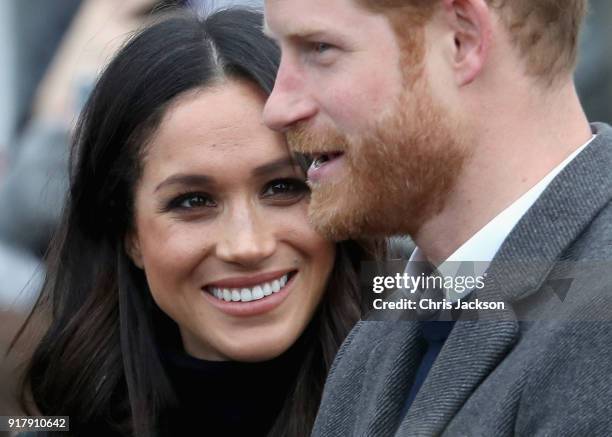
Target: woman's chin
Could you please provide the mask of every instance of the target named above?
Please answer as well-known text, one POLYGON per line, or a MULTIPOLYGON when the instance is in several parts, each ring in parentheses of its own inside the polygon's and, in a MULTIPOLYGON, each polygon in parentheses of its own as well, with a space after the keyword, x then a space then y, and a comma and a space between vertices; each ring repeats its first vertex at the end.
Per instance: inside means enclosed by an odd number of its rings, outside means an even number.
POLYGON ((271 360, 281 355, 289 349, 297 338, 292 339, 286 339, 262 342, 250 342, 246 344, 237 345, 230 350, 227 351, 228 360, 243 362, 259 362, 271 360))
POLYGON ((190 355, 199 359, 210 361, 223 361, 256 362, 267 361, 275 358, 279 356, 289 349, 295 342, 299 336, 299 332, 290 336, 287 328, 279 326, 277 327, 268 327, 264 330, 257 330, 250 332, 243 332, 223 338, 218 338, 214 340, 209 339, 205 342, 208 344, 214 344, 215 348, 201 347, 204 344, 200 341, 187 341, 183 340, 185 351, 190 355), (284 333, 284 335, 279 335, 279 333, 284 333))

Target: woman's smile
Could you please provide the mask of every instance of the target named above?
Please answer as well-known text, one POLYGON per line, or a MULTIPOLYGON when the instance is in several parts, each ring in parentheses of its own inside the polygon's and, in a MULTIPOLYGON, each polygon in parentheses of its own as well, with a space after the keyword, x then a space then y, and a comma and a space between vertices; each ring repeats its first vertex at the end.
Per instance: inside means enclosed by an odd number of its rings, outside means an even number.
POLYGON ((261 299, 272 294, 280 291, 286 284, 290 276, 296 272, 294 271, 275 272, 263 273, 256 276, 228 278, 206 285, 204 289, 219 299, 229 302, 248 302, 261 299))
POLYGON ((234 278, 217 282, 214 286, 207 286, 203 288, 207 299, 221 311, 231 316, 246 317, 259 315, 273 310, 283 303, 291 291, 294 279, 298 274, 297 270, 281 273, 264 274, 269 278, 258 278, 254 277, 234 278))

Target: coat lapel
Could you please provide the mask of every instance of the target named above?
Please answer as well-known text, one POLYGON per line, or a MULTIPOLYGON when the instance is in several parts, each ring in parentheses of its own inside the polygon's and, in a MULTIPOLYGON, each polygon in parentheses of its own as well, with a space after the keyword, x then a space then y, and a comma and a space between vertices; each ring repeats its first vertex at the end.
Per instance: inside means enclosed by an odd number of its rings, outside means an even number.
POLYGON ((397 435, 439 435, 476 388, 493 370, 512 348, 519 336, 519 326, 512 310, 508 308, 498 314, 500 320, 476 321, 458 321, 431 369, 424 383, 400 426, 397 435))
POLYGON ((389 435, 389 430, 394 429, 399 420, 405 397, 413 382, 415 374, 424 350, 424 345, 420 337, 418 323, 411 321, 391 321, 392 328, 378 346, 372 349, 368 363, 367 378, 362 389, 368 402, 361 411, 364 413, 358 421, 362 423, 355 429, 367 429, 365 435, 378 436, 389 435))

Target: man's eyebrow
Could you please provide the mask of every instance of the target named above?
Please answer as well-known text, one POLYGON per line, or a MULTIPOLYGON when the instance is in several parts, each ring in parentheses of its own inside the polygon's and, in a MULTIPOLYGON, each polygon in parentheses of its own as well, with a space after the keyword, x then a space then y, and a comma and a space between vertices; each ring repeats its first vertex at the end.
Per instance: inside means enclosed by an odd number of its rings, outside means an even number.
POLYGON ((174 185, 191 186, 214 185, 214 179, 209 176, 201 174, 189 174, 179 173, 169 177, 163 181, 156 187, 154 191, 156 192, 165 187, 174 185))
POLYGON ((304 29, 299 29, 290 33, 290 34, 286 35, 287 38, 293 40, 307 40, 323 38, 328 34, 321 30, 314 28, 302 28, 304 29))
MULTIPOLYGON (((319 28, 315 27, 304 27, 293 30, 287 34, 283 35, 283 38, 291 40, 302 40, 315 38, 320 37, 324 37, 326 34, 326 32, 319 28)), ((273 32, 268 25, 266 20, 264 19, 262 31, 269 38, 274 40, 278 40, 278 38, 273 32)))
POLYGON ((253 175, 258 176, 263 176, 288 168, 294 168, 300 166, 290 157, 283 157, 270 162, 257 167, 252 171, 253 175))

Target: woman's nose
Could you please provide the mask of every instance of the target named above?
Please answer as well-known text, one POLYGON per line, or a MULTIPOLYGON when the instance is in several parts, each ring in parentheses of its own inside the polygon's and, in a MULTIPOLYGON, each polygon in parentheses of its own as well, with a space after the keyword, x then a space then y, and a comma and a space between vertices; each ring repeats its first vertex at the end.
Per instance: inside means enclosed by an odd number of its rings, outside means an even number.
POLYGON ((255 211, 256 208, 241 208, 233 213, 226 220, 223 225, 223 229, 220 233, 217 248, 217 256, 225 262, 247 266, 255 266, 268 258, 275 252, 277 243, 272 223, 265 215, 263 211, 255 211))

